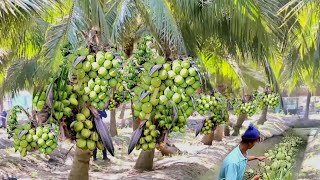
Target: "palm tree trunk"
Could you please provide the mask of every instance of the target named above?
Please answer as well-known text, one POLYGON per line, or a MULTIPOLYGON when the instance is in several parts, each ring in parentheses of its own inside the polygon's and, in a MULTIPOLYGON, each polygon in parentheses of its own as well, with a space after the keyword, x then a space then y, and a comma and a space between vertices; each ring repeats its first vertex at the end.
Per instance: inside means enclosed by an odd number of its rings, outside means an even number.
POLYGON ((91 152, 89 151, 85 151, 77 147, 75 151, 75 153, 72 166, 68 179, 71 180, 88 180, 89 178, 89 165, 91 154, 91 152))
POLYGON ((232 135, 233 136, 238 136, 240 132, 240 128, 241 128, 243 123, 247 118, 247 114, 241 114, 238 118, 235 126, 234 127, 234 131, 232 135))
POLYGON ((230 121, 226 122, 224 129, 224 135, 226 136, 230 136, 230 129, 229 125, 230 127, 230 122, 228 122, 230 121))
POLYGON ((311 93, 309 90, 308 92, 306 104, 306 107, 304 115, 304 120, 308 120, 309 118, 309 109, 311 97, 311 93))
POLYGON ((143 171, 151 171, 153 168, 153 162, 155 150, 154 148, 153 150, 145 151, 142 150, 138 158, 134 167, 134 169, 140 170, 143 171))
POLYGON ((267 120, 267 116, 268 106, 265 106, 263 109, 262 113, 257 123, 258 124, 263 125, 267 120))
POLYGON ((218 141, 222 141, 222 140, 224 136, 224 125, 220 124, 222 125, 218 125, 214 131, 214 133, 213 140, 218 141))
POLYGON ((214 133, 212 132, 209 134, 204 135, 201 141, 204 145, 212 145, 212 142, 214 137, 214 133))
POLYGON ((116 120, 116 116, 115 118, 116 111, 114 110, 113 109, 110 113, 110 131, 111 137, 118 136, 117 129, 116 120))
POLYGON ((124 116, 126 108, 126 104, 122 104, 120 115, 121 123, 121 128, 124 128, 125 126, 125 121, 124 116))

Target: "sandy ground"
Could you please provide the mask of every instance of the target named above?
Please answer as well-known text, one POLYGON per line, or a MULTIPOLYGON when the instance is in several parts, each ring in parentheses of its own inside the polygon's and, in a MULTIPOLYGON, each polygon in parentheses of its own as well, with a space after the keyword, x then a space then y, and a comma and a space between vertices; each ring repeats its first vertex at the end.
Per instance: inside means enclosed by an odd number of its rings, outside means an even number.
MULTIPOLYGON (((154 171, 139 173, 132 169, 140 152, 135 150, 129 155, 127 155, 127 146, 132 132, 131 128, 118 129, 119 136, 114 138, 115 152, 115 158, 108 155, 109 161, 99 160, 95 162, 91 161, 90 172, 90 179, 164 179, 168 180, 175 179, 187 180, 196 179, 202 179, 206 176, 207 172, 218 164, 231 149, 238 144, 240 137, 226 137, 220 142, 215 141, 212 146, 208 146, 202 145, 200 141, 202 136, 195 137, 193 129, 201 117, 196 116, 189 118, 189 128, 186 134, 174 133, 170 135, 170 142, 174 143, 178 148, 184 152, 182 155, 171 157, 162 157, 160 152, 156 151, 154 162, 154 171)), ((67 152, 73 144, 69 142, 60 143, 59 148, 50 156, 41 155, 35 152, 29 154, 24 158, 20 158, 18 153, 14 153, 12 146, 12 141, 7 139, 5 131, 1 128, 0 133, 0 178, 3 179, 13 177, 20 179, 66 179, 71 167, 74 150, 73 148, 67 156, 67 152)), ((279 135, 298 119, 296 117, 271 114, 268 117, 268 122, 264 125, 259 127, 263 135, 268 138, 274 135, 279 135)), ((241 132, 243 132, 248 124, 260 118, 256 115, 245 122, 241 132)), ((125 118, 130 119, 130 110, 125 112, 125 118)), ((98 158, 102 159, 101 152, 98 152, 98 158)), ((231 120, 235 122, 235 117, 231 115, 231 120)), ((108 123, 109 119, 104 120, 108 123)))

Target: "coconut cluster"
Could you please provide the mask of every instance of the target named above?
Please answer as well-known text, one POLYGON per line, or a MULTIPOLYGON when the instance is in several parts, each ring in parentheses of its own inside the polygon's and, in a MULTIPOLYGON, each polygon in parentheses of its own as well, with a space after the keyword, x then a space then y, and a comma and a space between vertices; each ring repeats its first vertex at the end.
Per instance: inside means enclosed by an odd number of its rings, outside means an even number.
POLYGON ((33 98, 33 105, 34 109, 38 110, 36 111, 41 111, 43 108, 46 102, 46 93, 44 92, 38 92, 40 93, 36 93, 33 98))
POLYGON ((174 131, 185 131, 186 120, 194 111, 194 105, 191 96, 195 95, 196 89, 200 87, 200 78, 195 68, 191 66, 189 59, 178 59, 170 63, 166 63, 165 58, 160 56, 144 63, 143 66, 144 72, 140 76, 140 80, 139 85, 134 88, 135 97, 133 98, 134 106, 134 115, 142 120, 151 118, 151 112, 155 112, 155 119, 159 120, 159 125, 174 131), (175 113, 177 121, 173 116, 175 113))
POLYGON ((204 134, 206 135, 212 133, 214 129, 215 123, 214 125, 214 120, 211 116, 210 118, 206 118, 204 121, 203 126, 201 129, 200 134, 204 134))
POLYGON ((109 102, 109 103, 107 107, 107 109, 111 111, 114 110, 119 107, 121 103, 123 103, 128 102, 131 98, 131 94, 127 91, 118 91, 116 92, 115 92, 109 102))
POLYGON ((65 82, 64 80, 63 83, 60 84, 54 83, 53 86, 54 97, 53 95, 54 101, 53 107, 54 111, 54 116, 56 120, 58 120, 62 119, 63 116, 67 117, 71 117, 72 113, 72 109, 77 106, 78 106, 79 103, 77 99, 77 95, 73 88, 73 86, 64 84, 66 83, 65 82))
POLYGON ((17 113, 20 113, 21 112, 21 108, 18 106, 14 106, 13 108, 8 111, 7 118, 7 128, 8 138, 11 138, 14 134, 13 130, 17 127, 18 123, 18 118, 17 113))
POLYGON ((85 49, 78 55, 85 58, 82 62, 78 63, 75 67, 75 73, 79 82, 75 86, 77 94, 79 94, 85 102, 90 102, 92 106, 100 110, 103 110, 107 101, 109 100, 110 96, 109 90, 117 87, 118 83, 122 81, 122 71, 120 71, 122 62, 121 57, 113 51, 106 51, 108 52, 100 51, 93 53, 89 54, 89 50, 85 49))
POLYGON ((292 136, 287 136, 283 138, 279 144, 276 144, 274 148, 269 150, 264 154, 267 158, 268 160, 264 162, 259 162, 260 172, 263 172, 261 176, 262 180, 273 179, 290 179, 291 175, 292 175, 291 170, 294 165, 295 161, 295 157, 297 153, 299 150, 298 146, 302 143, 302 139, 300 137, 292 136))
POLYGON ((278 107, 280 103, 280 98, 279 94, 273 93, 268 94, 264 93, 260 94, 258 98, 259 98, 260 103, 258 104, 262 107, 260 108, 266 107, 270 107, 274 109, 278 107))
POLYGON ((196 102, 196 111, 201 115, 210 115, 213 121, 218 124, 223 124, 227 121, 229 116, 228 113, 227 98, 220 93, 218 92, 216 92, 212 94, 214 95, 210 95, 202 94, 200 95, 196 102))
POLYGON ((239 115, 243 114, 247 114, 250 118, 252 116, 256 113, 256 109, 257 109, 255 104, 254 103, 254 102, 249 101, 251 102, 244 102, 244 103, 242 102, 235 104, 234 109, 235 114, 239 116, 239 115))
POLYGON ((53 126, 46 126, 44 127, 40 126, 36 128, 32 127, 31 124, 28 123, 14 129, 14 145, 15 151, 19 151, 21 156, 21 157, 25 157, 27 154, 27 152, 31 152, 36 150, 39 149, 40 153, 43 153, 48 155, 52 153, 54 149, 56 149, 58 144, 57 143, 57 138, 56 134, 59 133, 58 128, 59 127, 53 126))
POLYGON ((96 147, 100 149, 104 149, 104 146, 101 139, 99 135, 94 128, 94 124, 93 123, 89 118, 91 114, 89 109, 88 108, 84 108, 77 114, 76 115, 76 121, 73 121, 71 125, 70 126, 76 133, 76 141, 77 147, 78 147, 84 150, 94 150, 96 147))
POLYGON ((154 149, 156 146, 156 138, 159 136, 160 132, 156 129, 156 125, 154 125, 150 120, 146 122, 145 127, 143 131, 143 133, 139 140, 139 141, 136 146, 136 149, 139 150, 141 149, 145 151, 154 149))

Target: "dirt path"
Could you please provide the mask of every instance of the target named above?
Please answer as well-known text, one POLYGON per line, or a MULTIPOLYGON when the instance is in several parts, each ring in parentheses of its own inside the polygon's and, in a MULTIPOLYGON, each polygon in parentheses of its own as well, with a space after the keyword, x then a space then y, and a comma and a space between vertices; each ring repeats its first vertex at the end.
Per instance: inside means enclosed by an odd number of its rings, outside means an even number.
MULTIPOLYGON (((194 116, 189 121, 189 129, 186 134, 172 133, 170 137, 170 141, 175 144, 178 148, 184 152, 182 155, 171 157, 162 157, 160 153, 156 151, 154 162, 154 171, 150 172, 139 173, 132 169, 140 151, 135 150, 129 155, 127 155, 127 146, 132 132, 131 128, 118 129, 119 137, 114 138, 115 152, 115 157, 110 157, 110 162, 99 160, 95 162, 91 161, 90 172, 90 179, 144 179, 164 179, 168 180, 172 179, 185 180, 197 179, 206 174, 210 168, 219 163, 222 159, 232 148, 238 144, 240 137, 225 137, 222 142, 214 142, 212 146, 205 146, 200 143, 201 136, 195 137, 192 129, 196 126, 199 116, 194 116)), ((21 179, 27 178, 40 179, 66 179, 72 163, 73 149, 66 158, 65 155, 72 144, 67 142, 61 143, 59 149, 54 151, 54 153, 50 156, 39 155, 38 153, 31 153, 26 157, 21 159, 18 153, 14 153, 11 147, 12 142, 7 140, 6 134, 4 130, 0 130, 0 178, 15 177, 21 179)), ((286 123, 294 121, 292 117, 271 115, 267 117, 271 120, 260 129, 266 137, 270 137, 275 134, 279 134, 289 127, 286 123)), ((244 123, 246 127, 250 122, 257 120, 259 116, 255 116, 244 123)), ((130 118, 130 113, 126 112, 125 118, 130 118)), ((98 158, 103 158, 99 150, 98 158)), ((240 130, 243 132, 246 128, 244 127, 240 130)), ((233 122, 236 117, 232 116, 233 122)), ((108 119, 105 120, 108 124, 108 119)))

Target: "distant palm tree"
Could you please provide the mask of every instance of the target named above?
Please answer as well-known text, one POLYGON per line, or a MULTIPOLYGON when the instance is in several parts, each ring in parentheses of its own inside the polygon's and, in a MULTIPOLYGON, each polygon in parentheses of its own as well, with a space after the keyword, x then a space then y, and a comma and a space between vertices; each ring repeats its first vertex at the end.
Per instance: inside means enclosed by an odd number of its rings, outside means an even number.
POLYGON ((290 30, 288 34, 288 40, 287 55, 285 63, 289 65, 282 74, 282 80, 290 92, 299 87, 306 85, 308 88, 308 93, 305 112, 304 119, 309 119, 309 109, 311 94, 317 90, 320 86, 319 72, 320 68, 319 64, 320 60, 320 2, 316 0, 293 0, 284 5, 280 12, 285 12, 284 21, 284 25, 290 25, 290 30))

